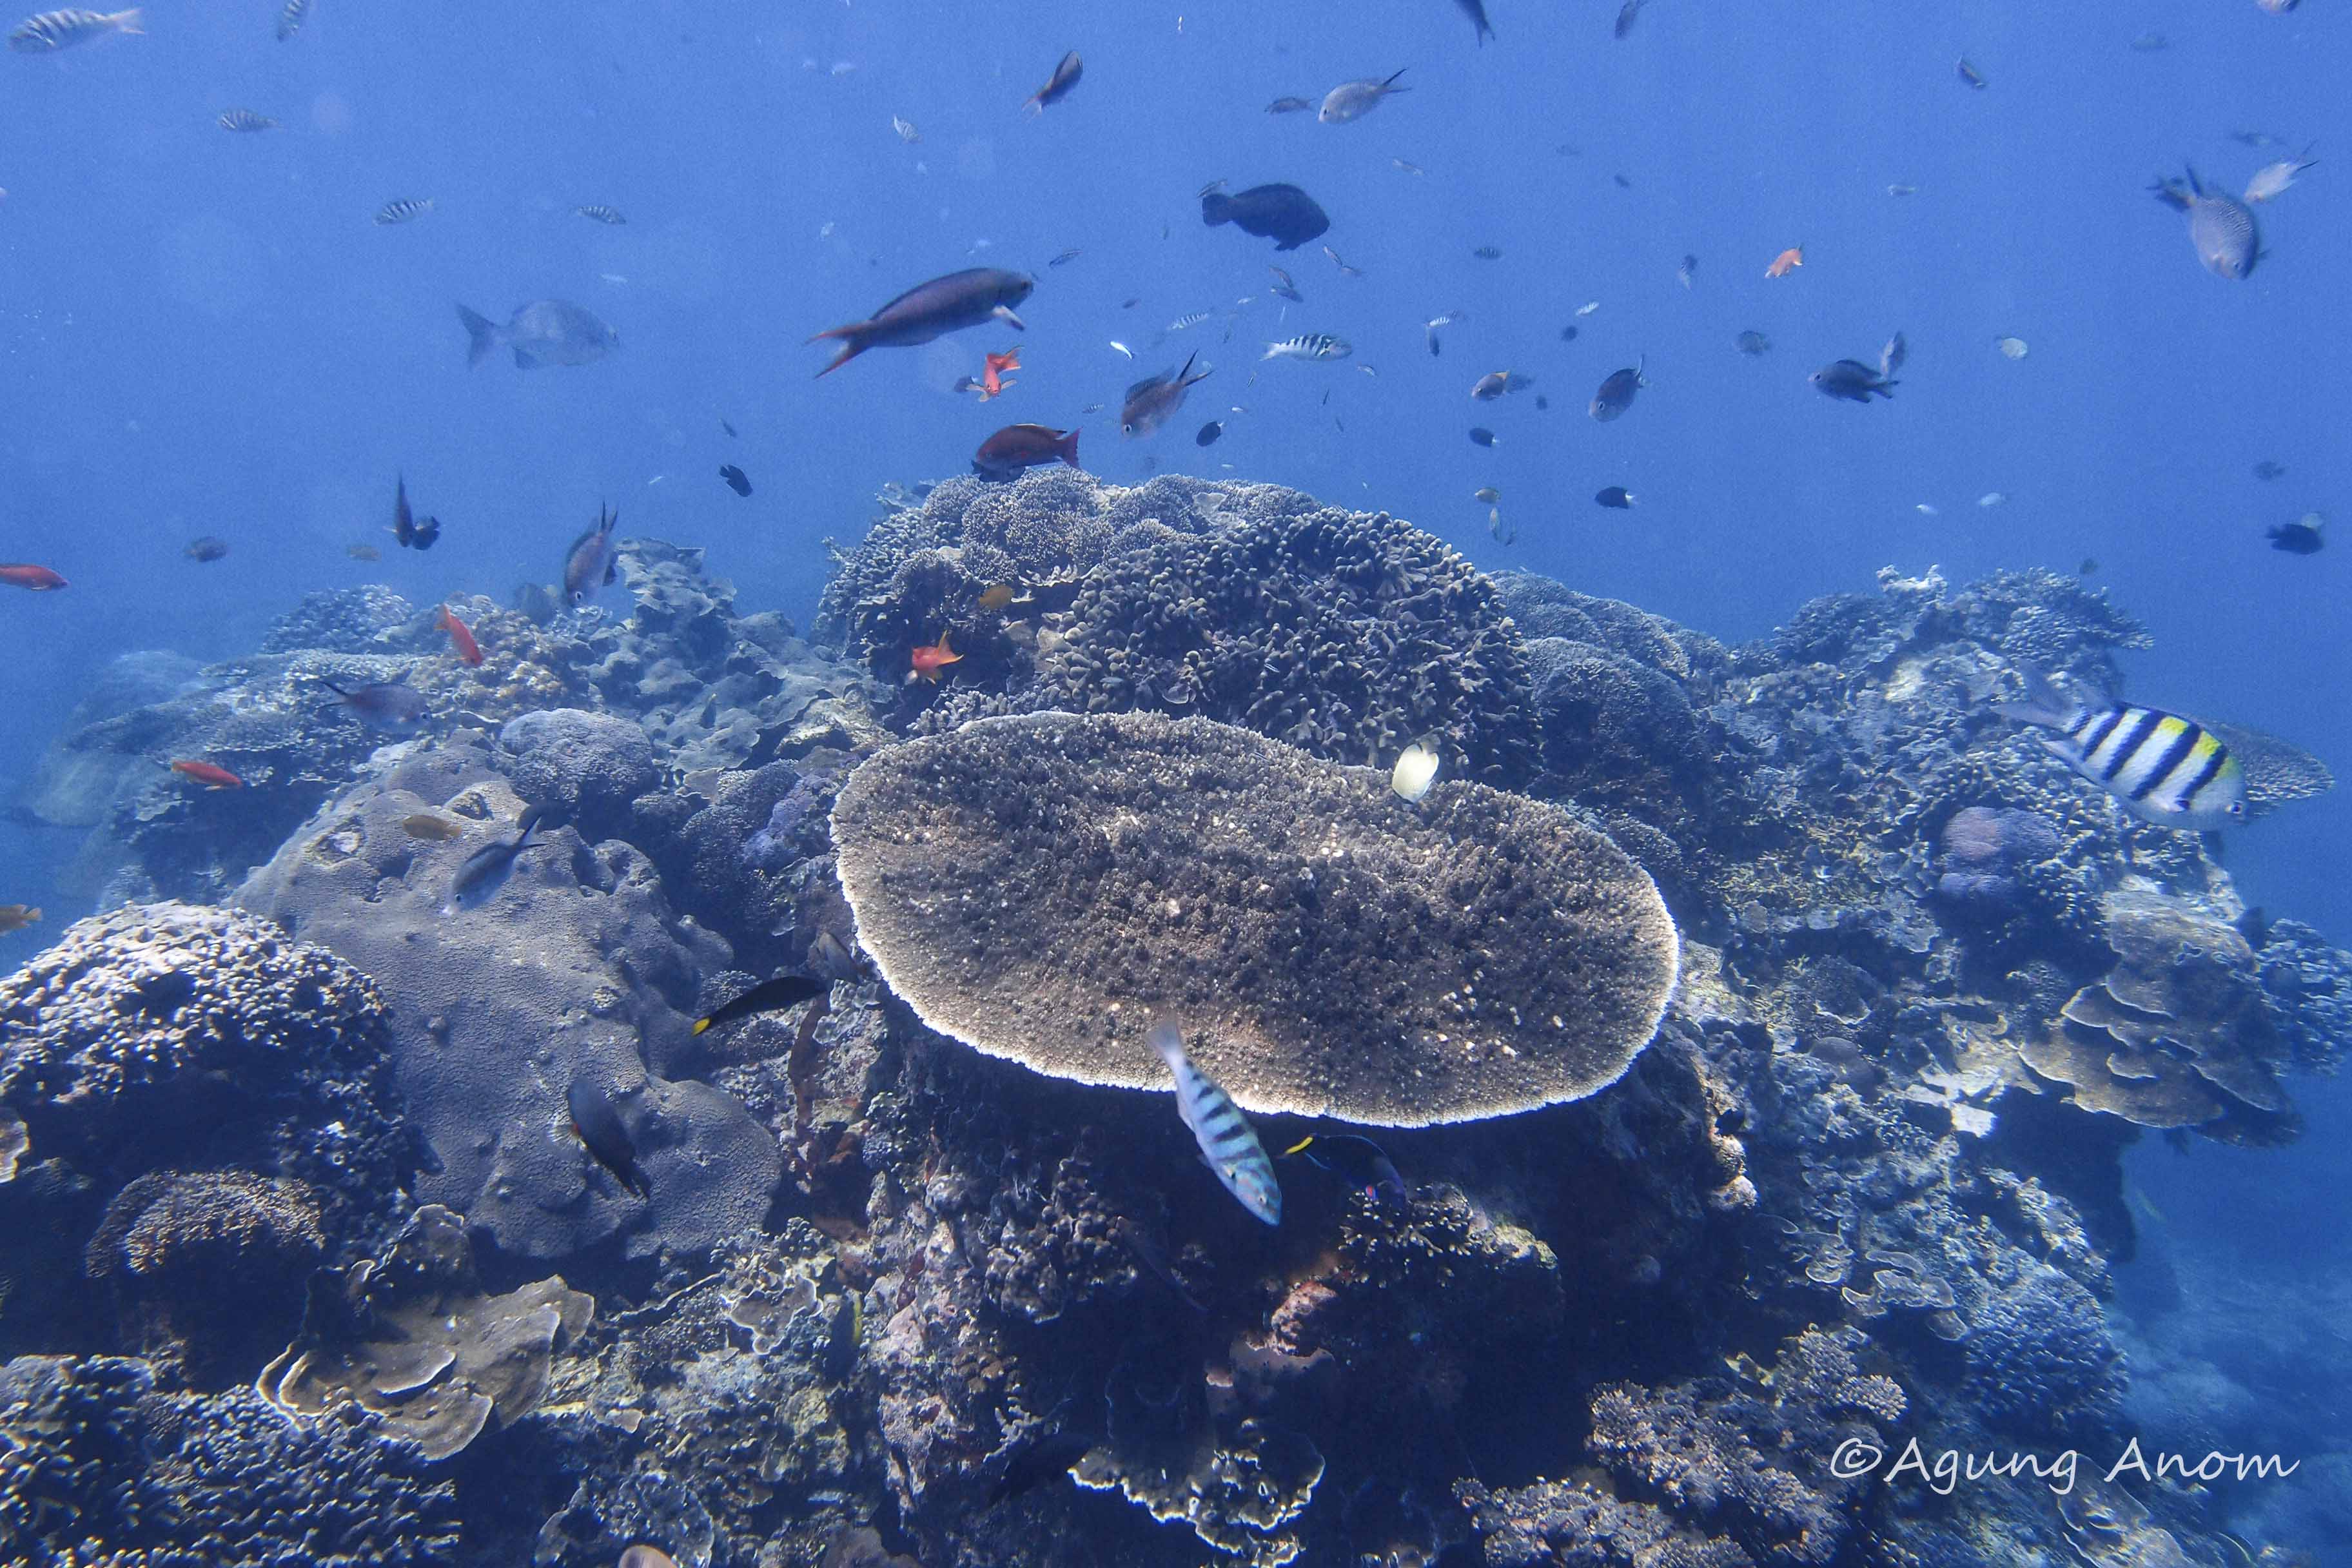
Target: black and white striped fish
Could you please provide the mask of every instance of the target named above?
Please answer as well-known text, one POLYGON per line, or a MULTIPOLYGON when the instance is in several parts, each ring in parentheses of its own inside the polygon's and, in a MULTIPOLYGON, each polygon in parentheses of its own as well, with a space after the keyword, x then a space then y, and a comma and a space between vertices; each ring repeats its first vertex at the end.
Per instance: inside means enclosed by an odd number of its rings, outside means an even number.
POLYGON ((1206 311, 1196 311, 1183 314, 1171 321, 1164 330, 1171 332, 1188 330, 1211 320, 1211 313, 1206 311))
POLYGON ((279 41, 285 41, 292 37, 305 24, 312 7, 313 0, 286 0, 275 29, 275 37, 279 41))
POLYGON ((11 49, 26 53, 47 53, 77 46, 112 33, 142 34, 141 8, 134 7, 113 13, 101 13, 78 8, 58 9, 36 15, 26 19, 7 36, 11 49))
POLYGON ((233 132, 257 132, 278 129, 279 121, 242 108, 232 108, 217 117, 216 123, 222 130, 233 132))
POLYGON ((627 221, 625 216, 614 207, 604 205, 581 205, 573 209, 574 215, 610 226, 625 226, 627 221))
POLYGON ((1147 1042, 1167 1062, 1173 1075, 1180 1115, 1195 1136, 1204 1160, 1222 1183, 1252 1215, 1270 1226, 1280 1224, 1281 1194, 1271 1161, 1242 1113, 1227 1093, 1190 1062, 1178 1030, 1166 1021, 1157 1021, 1147 1031, 1147 1042))
POLYGON ((401 198, 388 202, 374 214, 373 221, 382 226, 409 223, 435 209, 433 198, 401 198))
POLYGON ((1352 353, 1352 346, 1349 342, 1326 334, 1303 334, 1283 342, 1268 343, 1261 361, 1285 357, 1311 361, 1334 361, 1348 358, 1352 353))
POLYGON ((2102 786, 2131 813, 2159 826, 2191 830, 2212 830, 2243 822, 2247 815, 2247 783, 2241 763, 2220 739, 2192 721, 2146 707, 2106 701, 2086 704, 2063 692, 2039 671, 2027 670, 2027 700, 1996 705, 2004 717, 2059 731, 2042 744, 2081 776, 2102 786))

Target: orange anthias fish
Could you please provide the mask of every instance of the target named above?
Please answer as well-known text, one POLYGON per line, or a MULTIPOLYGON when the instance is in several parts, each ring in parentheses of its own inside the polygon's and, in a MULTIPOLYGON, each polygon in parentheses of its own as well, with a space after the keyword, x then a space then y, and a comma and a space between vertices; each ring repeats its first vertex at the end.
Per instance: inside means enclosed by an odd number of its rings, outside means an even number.
POLYGON ((68 586, 67 580, 52 569, 44 566, 29 564, 0 564, 0 584, 5 584, 37 592, 56 591, 68 586))
POLYGON ((217 765, 201 761, 175 760, 170 763, 170 770, 214 790, 245 787, 245 782, 233 773, 217 765))
POLYGON ((944 631, 936 647, 915 647, 910 655, 913 674, 929 681, 936 682, 941 679, 940 671, 945 666, 961 660, 963 656, 951 650, 948 632, 944 631))
POLYGON ((467 666, 478 667, 483 663, 483 656, 475 638, 466 626, 446 605, 440 607, 436 623, 436 627, 449 632, 456 656, 467 666))
POLYGON ((981 401, 986 401, 999 395, 1017 383, 1002 379, 1003 373, 1022 368, 1020 360, 1021 347, 1017 345, 1003 353, 988 353, 985 356, 985 368, 978 386, 981 401))
POLYGON ((1804 258, 1801 247, 1792 247, 1780 253, 1768 268, 1766 276, 1770 279, 1781 278, 1803 265, 1804 258))

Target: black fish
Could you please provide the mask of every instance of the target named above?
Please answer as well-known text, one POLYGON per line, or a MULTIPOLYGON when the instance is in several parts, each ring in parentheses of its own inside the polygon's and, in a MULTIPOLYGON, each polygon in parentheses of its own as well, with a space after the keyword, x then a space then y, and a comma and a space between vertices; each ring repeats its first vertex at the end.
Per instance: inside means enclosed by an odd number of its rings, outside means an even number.
POLYGON ((189 558, 199 563, 207 563, 224 559, 229 552, 229 546, 226 542, 215 536, 202 536, 189 543, 184 552, 189 558))
POLYGON ((1033 113, 1041 113, 1045 108, 1059 101, 1077 85, 1083 74, 1083 62, 1078 53, 1074 50, 1066 53, 1057 64, 1046 84, 1031 96, 1024 106, 1033 113))
POLYGON ((1572 323, 1564 326, 1560 331, 1559 337, 1562 342, 1574 342, 1580 334, 1580 328, 1572 323))
POLYGON ((1617 15, 1613 26, 1613 37, 1621 40, 1626 37, 1632 30, 1645 0, 1625 0, 1617 15))
POLYGON ((499 837, 468 854, 452 879, 449 900, 442 910, 445 915, 478 909, 489 902, 510 879, 516 860, 530 842, 542 812, 535 805, 526 809, 520 820, 520 831, 510 838, 499 837))
POLYGON ((1811 374, 1808 380, 1827 397, 1869 404, 1874 394, 1891 400, 1893 387, 1899 384, 1885 377, 1877 368, 1853 359, 1841 359, 1811 374))
POLYGON ((1477 42, 1482 46, 1486 39, 1494 33, 1482 0, 1456 0, 1457 6, 1472 20, 1476 30, 1477 42))
POLYGON ((393 530, 399 546, 423 551, 431 549, 441 534, 437 518, 428 517, 419 521, 414 517, 404 493, 404 475, 396 480, 395 513, 393 530))
POLYGON ((1631 492, 1620 486, 1610 486, 1596 492, 1595 500, 1601 507, 1619 510, 1630 509, 1635 500, 1631 492))
POLYGON ((1277 250, 1292 250, 1328 231, 1330 220, 1322 208, 1302 189, 1288 184, 1278 183, 1257 186, 1232 195, 1212 188, 1201 197, 1203 223, 1213 227, 1230 223, 1254 236, 1276 239, 1277 250))
POLYGON ((723 465, 719 470, 719 476, 739 497, 749 497, 752 492, 752 486, 741 468, 733 465, 723 465))
POLYGON ((1026 276, 1000 269, 981 268, 965 269, 924 282, 887 302, 868 319, 817 333, 808 341, 840 340, 845 347, 818 375, 827 374, 871 348, 914 346, 928 343, 944 333, 1001 319, 1021 331, 1027 329, 1013 310, 1033 291, 1035 281, 1026 276))
POLYGON ((1204 425, 1196 435, 1196 445, 1204 447, 1213 445, 1222 436, 1224 430, 1221 421, 1212 420, 1204 425))
POLYGON ((1409 1195, 1397 1168, 1382 1150, 1370 1139, 1351 1134, 1312 1135, 1284 1152, 1286 1156, 1299 1155, 1320 1169, 1342 1178, 1376 1201, 1409 1202, 1409 1195))
POLYGON ((1491 447, 1496 444, 1497 438, 1494 432, 1485 427, 1473 427, 1468 432, 1469 437, 1474 444, 1486 447, 1491 447))
POLYGON ((989 1493, 986 1506, 992 1507, 1025 1494, 1067 1472, 1096 1446, 1092 1439, 1065 1431, 1045 1437, 1015 1456, 989 1493))
POLYGON ((1535 406, 1539 411, 1547 411, 1549 406, 1548 396, 1539 393, 1535 399, 1535 406))
POLYGON ((738 430, 723 416, 719 420, 723 432, 730 437, 738 437, 738 430))
POLYGON ((1591 400, 1589 409, 1590 416, 1598 422, 1608 422, 1618 418, 1631 407, 1639 390, 1649 384, 1638 365, 1621 369, 1605 378, 1591 400))
POLYGON ((2272 481, 2283 477, 2287 471, 2284 466, 2270 459, 2263 459, 2255 464, 2252 470, 2258 480, 2272 481))
POLYGON ((1475 247, 1471 254, 1476 258, 1486 260, 1499 260, 1503 254, 1499 247, 1489 244, 1475 247))
POLYGON ((713 1027, 760 1013, 791 1007, 828 994, 831 983, 820 978, 786 974, 761 983, 694 1023, 692 1034, 698 1035, 713 1027))
POLYGON ((1083 253, 1078 248, 1073 248, 1063 251, 1053 258, 1048 263, 1049 268, 1060 267, 1078 258, 1083 253))
POLYGON ((2268 528, 2267 536, 2273 548, 2282 552, 2302 555, 2314 554, 2324 547, 2324 520, 2316 512, 2294 522, 2277 525, 2268 528))
POLYGON ((650 1183, 637 1164, 635 1148, 608 1095, 583 1073, 574 1076, 567 1091, 567 1104, 574 1132, 587 1151, 627 1191, 644 1202, 650 1199, 650 1183))
POLYGON ((1765 333, 1753 330, 1740 331, 1735 340, 1735 346, 1741 353, 1753 357, 1760 356, 1769 352, 1771 347, 1770 340, 1765 333))

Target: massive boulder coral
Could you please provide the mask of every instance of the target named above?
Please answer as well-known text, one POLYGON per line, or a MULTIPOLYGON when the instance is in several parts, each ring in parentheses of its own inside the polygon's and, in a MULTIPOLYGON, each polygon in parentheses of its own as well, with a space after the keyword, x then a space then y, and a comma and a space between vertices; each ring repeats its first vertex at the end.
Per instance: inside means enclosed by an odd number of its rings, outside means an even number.
POLYGON ((327 806, 247 882, 239 900, 371 972, 396 1006, 390 1051, 410 1120, 436 1157, 416 1194, 459 1211, 510 1254, 558 1258, 624 1232, 632 1253, 700 1253, 765 1217, 782 1167, 773 1138, 734 1099, 700 1082, 660 1075, 684 1055, 702 979, 728 966, 725 943, 671 910, 649 860, 620 840, 590 845, 569 828, 541 829, 495 900, 477 910, 451 910, 450 879, 461 861, 493 837, 511 838, 521 805, 479 747, 454 743, 411 758, 327 806), (642 1204, 597 1166, 572 1131, 566 1099, 577 1077, 614 1101, 652 1187, 642 1204), (419 837, 412 818, 442 825, 419 837))
POLYGON ((1136 1088, 1163 1086, 1166 1069, 1141 1040, 1155 1013, 1181 1021, 1201 1065, 1245 1107, 1405 1127, 1477 1119, 1585 1097, 1614 1081, 1654 1034, 1675 983, 1677 934, 1648 876, 1611 842, 1558 809, 1468 784, 1443 784, 1417 807, 1396 798, 1378 774, 1340 769, 1246 731, 1201 720, 1043 714, 983 721, 871 758, 845 785, 834 816, 841 878, 864 943, 889 984, 940 1032, 1059 1077, 1136 1088))

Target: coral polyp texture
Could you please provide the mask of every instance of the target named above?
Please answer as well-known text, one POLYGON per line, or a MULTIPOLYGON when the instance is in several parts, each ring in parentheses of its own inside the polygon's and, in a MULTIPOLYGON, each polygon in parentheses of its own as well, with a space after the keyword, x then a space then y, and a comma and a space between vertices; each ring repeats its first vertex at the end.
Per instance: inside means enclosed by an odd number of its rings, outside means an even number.
POLYGON ((1398 799, 1377 773, 1340 768, 1231 725, 1149 716, 1038 715, 985 720, 879 754, 850 778, 834 812, 841 879, 866 946, 889 984, 939 1031, 1060 1078, 1133 1088, 1161 1088, 1167 1070, 1141 1039, 1149 1021, 1163 1015, 1184 1028, 1197 1063, 1248 1110, 1324 1115, 1370 1125, 1417 1126, 1482 1119, 1585 1097, 1614 1082, 1654 1034, 1675 982, 1678 937, 1652 881, 1616 845, 1559 809, 1465 782, 1440 785, 1417 806, 1398 799))

